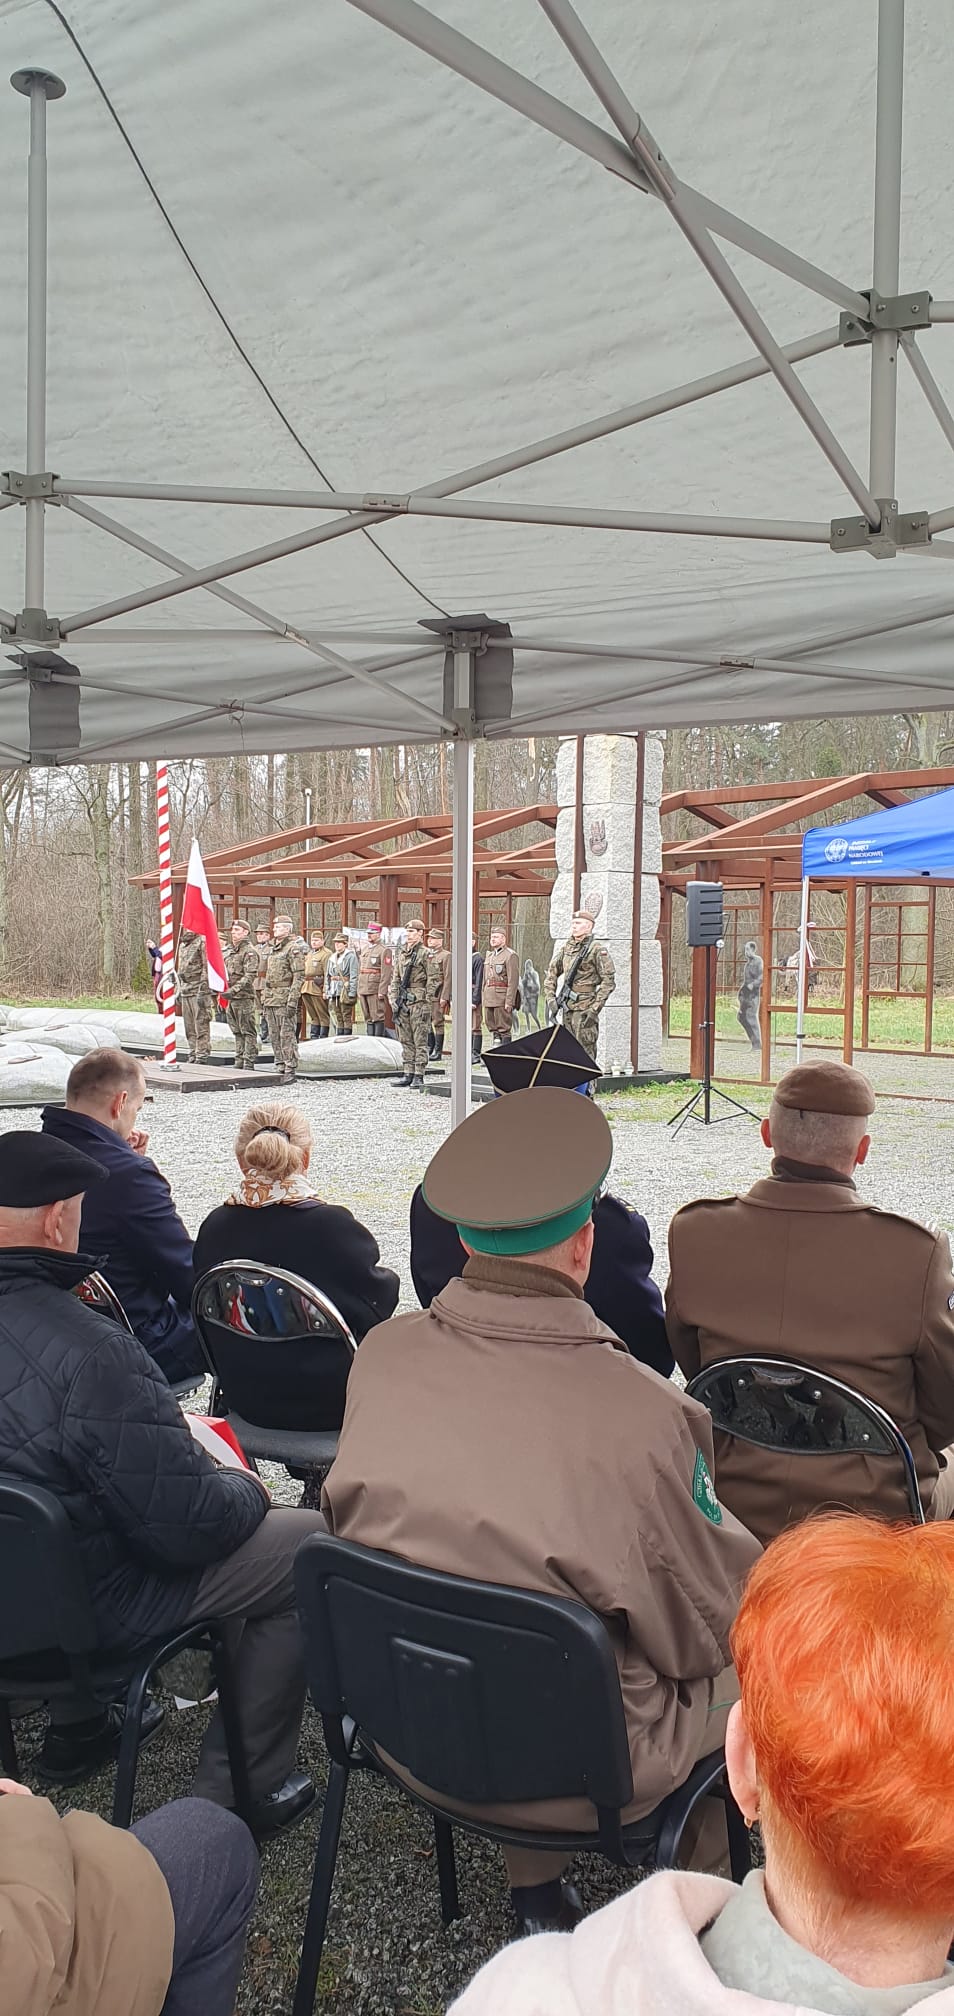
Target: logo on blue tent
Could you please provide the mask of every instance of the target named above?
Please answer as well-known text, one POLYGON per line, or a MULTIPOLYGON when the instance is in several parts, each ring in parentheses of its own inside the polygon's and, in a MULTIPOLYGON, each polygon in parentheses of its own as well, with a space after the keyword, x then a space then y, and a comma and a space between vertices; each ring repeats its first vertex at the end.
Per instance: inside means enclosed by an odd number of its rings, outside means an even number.
POLYGON ((825 848, 825 858, 832 862, 839 862, 845 859, 849 850, 849 843, 844 837, 838 836, 829 841, 825 848))

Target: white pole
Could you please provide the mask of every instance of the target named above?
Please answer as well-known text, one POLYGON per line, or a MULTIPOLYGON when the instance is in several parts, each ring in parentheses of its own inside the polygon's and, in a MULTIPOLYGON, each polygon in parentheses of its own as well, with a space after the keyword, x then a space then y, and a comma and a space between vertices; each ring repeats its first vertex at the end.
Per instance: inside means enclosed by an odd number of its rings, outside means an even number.
MULTIPOLYGON (((28 164, 28 286, 26 471, 28 475, 44 473, 46 451, 47 242, 46 84, 42 75, 36 75, 30 87, 31 137, 28 164)), ((39 497, 26 502, 24 603, 26 608, 44 608, 44 501, 39 497)))
MULTIPOLYGON (((879 0, 878 19, 873 263, 872 278, 877 295, 893 299, 899 291, 904 29, 904 0, 879 0)), ((895 491, 895 476, 898 333, 879 329, 875 312, 871 350, 869 483, 877 498, 893 498, 895 491)))
MULTIPOLYGON (((462 735, 453 746, 452 936, 452 993, 451 1124, 453 1129, 466 1118, 471 1106, 471 966, 473 919, 474 742, 462 735)), ((468 706, 470 698, 471 655, 467 650, 454 653, 455 705, 468 706)))
POLYGON ((162 992, 164 1035, 163 1070, 177 1070, 175 1012, 174 944, 168 787, 168 770, 166 762, 157 762, 156 771, 160 914, 160 949, 162 957, 162 992))
POLYGON ((797 991, 796 1032, 796 1063, 801 1063, 803 1049, 807 972, 808 926, 810 878, 806 876, 802 880, 797 991))

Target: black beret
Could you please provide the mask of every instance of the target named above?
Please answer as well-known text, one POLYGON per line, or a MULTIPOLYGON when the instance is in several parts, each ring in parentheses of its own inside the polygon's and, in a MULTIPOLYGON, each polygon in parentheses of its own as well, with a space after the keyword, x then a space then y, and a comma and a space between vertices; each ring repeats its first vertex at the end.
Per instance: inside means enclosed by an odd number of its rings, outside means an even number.
POLYGON ((0 1208, 38 1208, 74 1197, 90 1189, 93 1184, 105 1179, 107 1173, 95 1160, 68 1144, 36 1131, 15 1130, 0 1134, 0 1208))

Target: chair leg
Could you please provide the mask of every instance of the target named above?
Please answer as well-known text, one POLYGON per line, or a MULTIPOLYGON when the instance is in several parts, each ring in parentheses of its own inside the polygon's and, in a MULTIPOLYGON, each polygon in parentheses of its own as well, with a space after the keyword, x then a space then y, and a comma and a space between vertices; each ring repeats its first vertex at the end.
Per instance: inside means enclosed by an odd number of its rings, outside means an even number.
POLYGON ((330 1765, 299 1967, 292 2008, 292 2016, 312 2016, 323 1950, 349 1776, 347 1768, 333 1761, 330 1765))
POLYGON ((460 1908, 453 1831, 449 1822, 435 1814, 434 1821, 435 1847, 440 1891, 442 1921, 446 1926, 460 1917, 460 1908))
POLYGON ((6 1776, 19 1782, 21 1774, 8 1701, 4 1698, 0 1703, 0 1763, 6 1776))
POLYGON ((218 1704, 225 1738, 232 1785, 234 1810, 250 1825, 252 1807, 247 1760, 238 1708, 237 1692, 230 1653, 224 1638, 215 1633, 211 1642, 213 1669, 218 1695, 218 1704))
POLYGON ((117 1762, 112 1819, 112 1825, 127 1830, 132 1821, 142 1721, 151 1670, 148 1666, 133 1676, 126 1694, 123 1727, 117 1762))

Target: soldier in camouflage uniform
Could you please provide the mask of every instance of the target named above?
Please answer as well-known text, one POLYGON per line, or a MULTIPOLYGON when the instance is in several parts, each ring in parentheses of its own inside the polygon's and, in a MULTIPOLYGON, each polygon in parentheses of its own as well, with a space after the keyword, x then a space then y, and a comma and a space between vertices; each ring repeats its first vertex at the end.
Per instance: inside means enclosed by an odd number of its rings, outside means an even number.
POLYGON ((298 1061, 298 1044, 297 1031, 300 995, 304 975, 305 949, 303 942, 294 934, 291 919, 286 915, 276 915, 273 927, 273 948, 265 962, 263 1003, 269 1036, 279 1076, 288 1082, 295 1078, 298 1061))
POLYGON ((259 953, 252 941, 248 923, 242 919, 235 919, 231 928, 231 941, 225 952, 225 966, 227 985, 227 1020, 234 1037, 237 1069, 255 1069, 258 1048, 257 1037, 258 1010, 255 989, 259 966, 259 953))
POLYGON ((211 1057, 211 1032, 212 1000, 208 979, 208 961, 205 937, 185 929, 180 936, 178 967, 180 986, 180 1003, 184 1023, 189 1061, 208 1061, 211 1057))
POLYGON ((438 927, 430 927, 427 936, 428 998, 431 1014, 431 1026, 428 1036, 428 1054, 438 1061, 443 1055, 445 1029, 445 1017, 449 1010, 451 998, 451 955, 444 945, 444 932, 438 927))
POLYGON ((389 998, 395 1014, 395 1028, 402 1045, 403 1076, 393 1082, 399 1086, 422 1091, 428 1058, 428 1034, 431 1024, 431 1006, 427 997, 428 981, 428 962, 424 939, 424 922, 415 918, 407 926, 407 942, 395 953, 389 998))
POLYGON ((594 916, 584 905, 572 918, 570 937, 559 951, 555 951, 543 983, 548 1009, 548 1020, 562 1019, 564 1025, 577 1039, 592 1058, 596 1060, 600 1013, 617 985, 614 964, 608 949, 593 938, 594 916))

